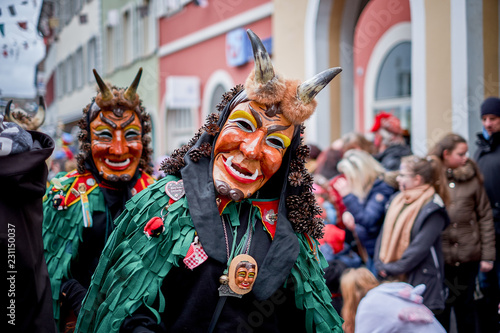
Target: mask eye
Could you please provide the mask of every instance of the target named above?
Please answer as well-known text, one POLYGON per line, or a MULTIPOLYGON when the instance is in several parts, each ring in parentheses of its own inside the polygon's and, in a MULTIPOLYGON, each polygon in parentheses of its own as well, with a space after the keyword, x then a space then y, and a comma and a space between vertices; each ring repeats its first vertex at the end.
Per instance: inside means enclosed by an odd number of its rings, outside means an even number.
POLYGON ((250 120, 243 118, 237 118, 230 121, 234 123, 240 128, 240 129, 248 133, 251 133, 255 131, 255 128, 253 124, 250 120))
POLYGON ((104 129, 102 130, 96 130, 94 133, 99 139, 104 140, 111 140, 113 137, 112 133, 108 129, 104 129))
POLYGON ((135 129, 127 129, 125 133, 125 138, 128 140, 135 139, 140 136, 140 131, 135 129))
POLYGON ((271 135, 266 138, 266 143, 270 146, 277 149, 285 149, 286 147, 286 146, 282 138, 279 137, 274 135, 271 135))

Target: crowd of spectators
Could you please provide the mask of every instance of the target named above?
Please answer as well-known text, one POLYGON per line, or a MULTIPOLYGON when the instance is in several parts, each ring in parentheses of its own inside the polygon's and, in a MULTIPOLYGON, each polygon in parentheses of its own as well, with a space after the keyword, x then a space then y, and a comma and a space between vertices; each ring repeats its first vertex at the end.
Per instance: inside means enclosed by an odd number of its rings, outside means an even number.
POLYGON ((399 118, 386 111, 376 115, 370 136, 352 132, 336 140, 326 149, 318 153, 317 145, 310 145, 314 168, 309 169, 315 180, 314 191, 322 208, 325 222, 325 236, 320 241, 320 248, 330 265, 325 276, 329 285, 334 303, 345 321, 343 329, 347 332, 373 332, 375 325, 366 318, 377 318, 381 328, 377 332, 389 331, 389 324, 394 330, 441 332, 499 332, 499 266, 495 261, 498 256, 500 227, 500 177, 497 172, 499 163, 500 99, 492 97, 485 100, 481 106, 482 132, 478 134, 475 158, 468 156, 469 147, 466 139, 455 133, 449 133, 430 146, 427 156, 413 156, 399 118), (390 300, 395 304, 388 308, 383 305, 390 300))

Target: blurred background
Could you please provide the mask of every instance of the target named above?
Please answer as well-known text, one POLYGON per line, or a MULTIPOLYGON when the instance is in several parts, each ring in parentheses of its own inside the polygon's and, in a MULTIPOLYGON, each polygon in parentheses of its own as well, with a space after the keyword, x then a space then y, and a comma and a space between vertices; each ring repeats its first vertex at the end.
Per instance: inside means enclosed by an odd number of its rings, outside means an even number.
POLYGON ((488 0, 204 0, 0 0, 0 110, 12 99, 16 108, 33 111, 37 108, 38 96, 44 96, 47 108, 46 121, 41 130, 57 139, 59 156, 76 152, 77 125, 84 108, 97 93, 92 68, 96 68, 104 80, 121 87, 129 86, 140 66, 144 69, 138 92, 153 120, 152 140, 156 160, 168 154, 190 139, 210 112, 214 112, 222 94, 244 80, 253 67, 252 51, 245 31, 250 28, 261 37, 273 60, 276 71, 288 77, 304 80, 327 68, 340 66, 344 70, 318 97, 318 110, 306 124, 305 142, 325 148, 344 134, 355 131, 369 135, 376 114, 384 110, 397 116, 414 153, 422 154, 446 133, 454 131, 474 143, 475 133, 481 130, 479 107, 484 98, 499 95, 499 0, 488 0))

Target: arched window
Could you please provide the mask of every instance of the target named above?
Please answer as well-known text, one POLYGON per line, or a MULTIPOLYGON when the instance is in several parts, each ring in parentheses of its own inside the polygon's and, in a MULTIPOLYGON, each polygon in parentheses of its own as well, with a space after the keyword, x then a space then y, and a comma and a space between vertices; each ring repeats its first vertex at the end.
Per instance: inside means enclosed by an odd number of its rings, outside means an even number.
POLYGON ((381 64, 376 81, 374 101, 373 105, 374 115, 382 111, 390 112, 400 119, 402 128, 409 130, 411 127, 411 42, 405 41, 394 46, 387 54, 381 64))
POLYGON ((210 102, 210 106, 208 112, 211 113, 218 113, 217 110, 216 106, 220 103, 222 99, 222 95, 226 92, 226 90, 222 84, 218 84, 213 91, 210 102))

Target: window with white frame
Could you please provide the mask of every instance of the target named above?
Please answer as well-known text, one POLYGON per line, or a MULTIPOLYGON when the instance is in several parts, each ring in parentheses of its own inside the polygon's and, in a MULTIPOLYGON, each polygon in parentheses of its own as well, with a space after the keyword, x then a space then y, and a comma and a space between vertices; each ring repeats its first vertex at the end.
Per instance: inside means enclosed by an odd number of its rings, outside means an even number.
POLYGON ((63 62, 58 65, 56 72, 56 95, 59 99, 60 98, 64 95, 64 85, 65 79, 64 66, 64 62, 63 62))
POLYGON ((119 68, 123 63, 123 31, 123 22, 122 20, 118 22, 118 24, 114 30, 113 39, 114 37, 114 46, 115 50, 114 55, 114 68, 119 68))
POLYGON ((115 51, 115 44, 114 33, 114 29, 112 26, 108 26, 106 30, 106 63, 107 71, 109 72, 113 70, 115 66, 115 59, 114 55, 115 51))
POLYGON ((141 54, 143 55, 147 55, 149 50, 149 38, 150 40, 149 31, 149 15, 146 15, 142 17, 140 22, 141 26, 142 37, 141 54))
POLYGON ((222 96, 226 91, 226 90, 222 84, 218 84, 214 90, 213 91, 210 104, 210 107, 208 111, 210 113, 218 113, 217 109, 217 105, 221 102, 222 98, 222 96))
POLYGON ((65 94, 70 94, 73 90, 73 69, 74 71, 73 64, 73 58, 74 57, 70 56, 66 59, 65 64, 66 62, 65 69, 65 91, 64 89, 65 94))
POLYGON ((93 69, 99 70, 97 68, 97 51, 96 38, 94 37, 89 40, 87 47, 87 69, 86 71, 88 75, 87 76, 88 82, 94 83, 94 77, 91 73, 93 69))
POLYGON ((83 54, 83 50, 81 46, 80 48, 78 48, 75 54, 74 65, 75 63, 74 70, 75 70, 74 74, 75 78, 74 79, 75 85, 75 89, 77 89, 82 88, 84 80, 84 69, 83 54))
POLYGON ((133 11, 131 12, 132 16, 132 44, 132 57, 134 60, 138 58, 142 55, 141 52, 140 43, 141 36, 140 31, 140 27, 141 23, 140 20, 140 16, 138 13, 140 7, 137 7, 135 12, 133 11))
POLYGON ((411 129, 411 42, 407 41, 396 44, 386 55, 380 66, 376 82, 375 91, 375 99, 373 105, 375 115, 382 111, 388 112, 393 114, 400 119, 402 128, 407 129, 411 129))
POLYGON ((178 148, 185 144, 187 144, 194 134, 192 115, 193 109, 189 108, 177 109, 167 109, 167 131, 168 135, 167 148, 169 154, 178 148))
POLYGON ((132 60, 132 35, 131 22, 130 11, 127 10, 123 13, 122 18, 122 32, 123 54, 122 64, 124 65, 129 64, 132 60))

